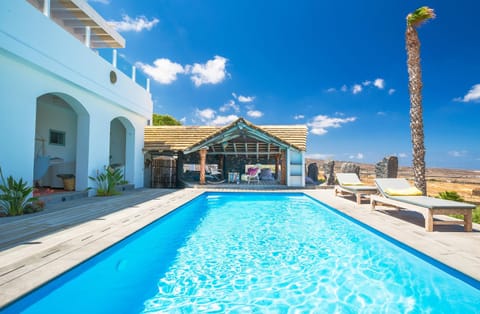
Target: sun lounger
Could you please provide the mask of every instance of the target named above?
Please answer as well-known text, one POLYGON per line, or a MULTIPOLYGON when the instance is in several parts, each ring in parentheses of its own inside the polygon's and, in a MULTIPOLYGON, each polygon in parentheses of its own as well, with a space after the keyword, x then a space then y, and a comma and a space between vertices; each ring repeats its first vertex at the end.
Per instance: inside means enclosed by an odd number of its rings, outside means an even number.
POLYGON ((464 224, 464 231, 472 231, 472 212, 475 206, 471 204, 425 196, 417 189, 411 186, 406 179, 376 179, 375 182, 381 195, 374 195, 370 197, 372 211, 377 204, 390 205, 399 208, 403 208, 416 210, 422 212, 425 219, 425 229, 430 232, 433 231, 433 225, 464 224), (458 220, 440 221, 434 221, 434 215, 451 215, 458 214, 464 217, 463 222, 458 220))
POLYGON ((377 188, 374 186, 368 186, 363 184, 358 177, 356 173, 337 173, 336 176, 338 184, 335 187, 335 195, 343 195, 344 193, 351 194, 355 195, 357 204, 361 204, 361 199, 362 195, 366 195, 375 194, 378 192, 377 188))

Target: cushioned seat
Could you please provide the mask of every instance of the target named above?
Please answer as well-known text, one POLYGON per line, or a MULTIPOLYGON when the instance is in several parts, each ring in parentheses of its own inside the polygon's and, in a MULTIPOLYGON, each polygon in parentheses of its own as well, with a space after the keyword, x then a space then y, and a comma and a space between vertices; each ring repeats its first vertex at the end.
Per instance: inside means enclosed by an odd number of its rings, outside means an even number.
POLYGON ((407 208, 422 211, 425 219, 425 229, 428 231, 433 231, 433 225, 458 224, 464 224, 464 231, 472 231, 472 214, 473 210, 476 206, 471 204, 425 196, 421 195, 420 191, 410 185, 406 179, 376 179, 375 182, 381 195, 371 196, 371 208, 374 210, 377 204, 381 204, 394 206, 398 208, 407 208), (463 221, 454 220, 444 221, 434 221, 433 216, 436 215, 448 215, 457 214, 465 216, 463 221))
POLYGON ((361 182, 356 173, 336 173, 337 183, 334 190, 336 196, 340 195, 349 194, 353 194, 356 198, 357 204, 361 204, 361 199, 363 195, 367 195, 374 194, 378 192, 377 188, 375 186, 371 186, 365 185, 361 182))

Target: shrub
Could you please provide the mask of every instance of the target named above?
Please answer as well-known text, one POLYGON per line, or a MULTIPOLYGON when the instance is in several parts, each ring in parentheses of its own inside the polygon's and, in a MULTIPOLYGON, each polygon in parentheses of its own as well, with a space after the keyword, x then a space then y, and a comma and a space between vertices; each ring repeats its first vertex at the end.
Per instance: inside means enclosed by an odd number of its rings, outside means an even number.
POLYGON ((96 183, 96 191, 98 196, 110 196, 120 194, 116 189, 116 185, 117 186, 124 182, 124 178, 121 169, 117 168, 117 170, 110 166, 106 167, 104 173, 100 173, 95 177, 88 177, 96 183))
POLYGON ((445 191, 439 193, 439 198, 449 200, 458 201, 463 202, 464 200, 457 192, 453 191, 445 191))
POLYGON ((5 178, 0 167, 0 192, 3 194, 0 194, 0 211, 5 214, 10 216, 21 215, 24 213, 25 209, 32 205, 32 203, 38 201, 38 199, 34 197, 30 197, 33 191, 33 187, 28 186, 26 181, 21 178, 17 181, 11 176, 5 178))

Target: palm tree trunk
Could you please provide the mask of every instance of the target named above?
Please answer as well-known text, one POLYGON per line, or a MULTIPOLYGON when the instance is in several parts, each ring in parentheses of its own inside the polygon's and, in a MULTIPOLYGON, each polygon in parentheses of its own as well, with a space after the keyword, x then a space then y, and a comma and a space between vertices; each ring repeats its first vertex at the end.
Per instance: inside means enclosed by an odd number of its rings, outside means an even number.
POLYGON ((412 144, 413 166, 415 186, 426 196, 425 161, 424 132, 423 122, 422 101, 422 76, 420 62, 420 43, 416 29, 412 26, 407 26, 406 35, 407 63, 408 67, 410 99, 411 104, 410 111, 410 123, 412 144))

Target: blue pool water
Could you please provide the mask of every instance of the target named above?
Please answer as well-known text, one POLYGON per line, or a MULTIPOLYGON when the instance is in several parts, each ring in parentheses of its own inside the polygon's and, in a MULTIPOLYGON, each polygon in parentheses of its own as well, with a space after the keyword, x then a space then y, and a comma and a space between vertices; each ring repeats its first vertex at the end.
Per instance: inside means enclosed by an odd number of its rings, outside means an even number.
POLYGON ((347 218, 330 208, 302 194, 208 193, 203 195, 28 295, 0 312, 5 313, 187 313, 195 312, 318 313, 478 313, 480 306, 480 283, 454 271, 390 240, 347 218))

